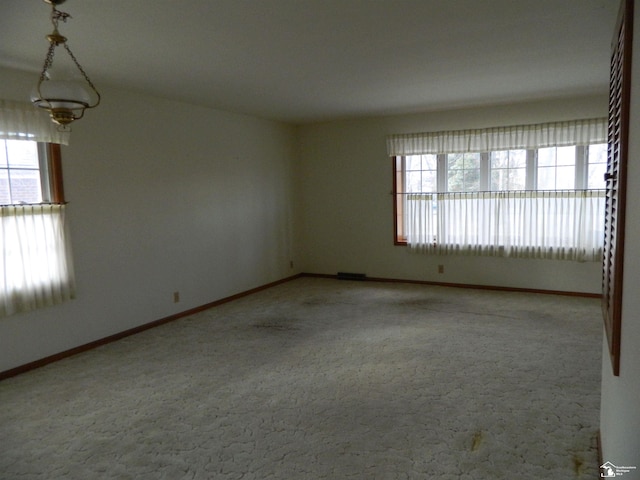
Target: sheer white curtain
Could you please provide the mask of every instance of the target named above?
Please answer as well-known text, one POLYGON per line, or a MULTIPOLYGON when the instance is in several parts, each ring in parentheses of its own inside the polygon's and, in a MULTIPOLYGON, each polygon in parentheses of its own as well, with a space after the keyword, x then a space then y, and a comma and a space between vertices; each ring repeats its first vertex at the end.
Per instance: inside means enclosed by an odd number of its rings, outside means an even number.
POLYGON ((3 248, 0 260, 0 271, 5 272, 0 278, 0 315, 9 315, 19 312, 56 304, 74 298, 75 282, 65 219, 66 205, 42 205, 4 206, 0 209, 0 236, 3 248))
POLYGON ((500 198, 483 192, 470 193, 440 194, 438 203, 439 227, 439 235, 438 239, 439 253, 458 253, 482 255, 495 255, 504 253, 504 245, 500 237, 502 220, 500 206, 500 198))
POLYGON ((582 261, 600 261, 602 254, 602 240, 604 236, 604 206, 605 198, 603 190, 559 191, 524 191, 451 193, 427 195, 407 195, 405 204, 408 244, 414 251, 444 254, 461 254, 556 259, 582 261))
POLYGON ((586 190, 576 191, 566 190, 564 191, 529 192, 508 192, 501 200, 501 215, 505 254, 514 257, 539 258, 585 261, 601 261, 604 233, 604 213, 605 195, 603 190, 586 190))
MULTIPOLYGON (((0 205, 0 240, 2 248, 0 255, 0 317, 64 302, 75 296, 75 280, 66 221, 66 206, 59 204, 38 204, 34 205, 0 205)), ((47 115, 28 104, 0 100, 0 139, 25 140, 53 143, 68 143, 68 132, 58 132, 47 115)))
MULTIPOLYGON (((461 254, 560 259, 583 261, 600 261, 602 253, 604 214, 604 192, 600 190, 569 190, 565 191, 509 191, 449 193, 403 193, 404 224, 407 241, 412 251, 443 254, 457 253, 461 254)), ((478 152, 488 152, 509 149, 535 149, 553 146, 586 145, 607 142, 607 118, 468 130, 402 134, 392 135, 387 138, 388 154, 392 156, 478 152)))
POLYGON ((405 230, 409 245, 417 251, 434 251, 438 237, 437 194, 412 194, 404 196, 405 230))

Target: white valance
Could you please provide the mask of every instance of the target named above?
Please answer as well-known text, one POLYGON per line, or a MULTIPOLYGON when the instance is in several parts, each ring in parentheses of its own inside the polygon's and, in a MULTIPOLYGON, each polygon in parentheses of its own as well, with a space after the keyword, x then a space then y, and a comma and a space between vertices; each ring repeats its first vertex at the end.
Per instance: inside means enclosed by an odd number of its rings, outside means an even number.
POLYGON ((11 140, 29 140, 43 142, 62 144, 67 145, 69 142, 69 131, 58 131, 59 126, 53 123, 47 113, 41 109, 36 108, 32 104, 5 100, 0 100, 0 139, 11 140))
POLYGON ((527 125, 523 125, 452 131, 447 131, 391 135, 387 137, 388 156, 477 152, 484 152, 514 149, 531 149, 558 146, 585 145, 607 142, 607 127, 608 123, 606 118, 579 120, 527 125))

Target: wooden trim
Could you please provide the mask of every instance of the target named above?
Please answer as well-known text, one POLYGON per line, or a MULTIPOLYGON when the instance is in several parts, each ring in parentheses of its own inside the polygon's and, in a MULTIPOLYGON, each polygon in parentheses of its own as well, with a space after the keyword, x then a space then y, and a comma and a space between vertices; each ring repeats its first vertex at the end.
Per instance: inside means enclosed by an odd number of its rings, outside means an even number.
MULTIPOLYGON (((602 296, 598 293, 593 293, 539 289, 497 286, 489 285, 467 284, 418 280, 402 279, 378 277, 367 277, 362 280, 367 281, 387 283, 400 283, 448 287, 500 291, 526 293, 544 294, 566 296, 590 298, 598 299, 602 296)), ((337 275, 327 274, 307 273, 303 273, 299 275, 303 277, 337 279, 337 275)))
POLYGON ((394 244, 397 244, 398 240, 398 229, 399 225, 398 218, 399 212, 397 198, 397 156, 391 157, 392 163, 392 197, 393 205, 394 227, 394 244))
POLYGON ((26 364, 1 372, 0 373, 0 381, 47 365, 58 361, 93 349, 101 346, 173 321, 238 299, 295 279, 303 275, 301 273, 293 276, 276 281, 245 291, 172 315, 102 338, 97 340, 26 364))
POLYGON ((48 154, 50 179, 51 189, 52 203, 65 203, 65 198, 63 182, 63 178, 61 156, 61 149, 59 144, 48 143, 48 154))
POLYGON ((392 159, 392 173, 393 183, 392 188, 394 223, 394 245, 407 246, 407 239, 405 234, 404 225, 402 221, 404 213, 403 208, 403 202, 400 201, 401 196, 399 194, 404 194, 403 186, 405 183, 404 181, 405 169, 403 157, 395 156, 392 159))

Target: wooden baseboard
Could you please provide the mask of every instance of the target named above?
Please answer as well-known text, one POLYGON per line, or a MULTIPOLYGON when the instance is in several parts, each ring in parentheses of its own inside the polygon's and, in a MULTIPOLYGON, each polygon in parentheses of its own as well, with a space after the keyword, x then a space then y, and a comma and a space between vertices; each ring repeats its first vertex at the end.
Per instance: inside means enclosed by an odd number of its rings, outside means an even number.
MULTIPOLYGON (((538 289, 511 287, 485 285, 453 283, 429 281, 375 277, 367 276, 357 281, 366 281, 392 283, 401 283, 425 285, 439 286, 459 288, 479 289, 488 290, 544 294, 593 298, 601 298, 601 294, 582 292, 562 291, 538 289)), ((299 275, 303 277, 322 278, 328 278, 337 279, 338 275, 329 274, 303 273, 299 275)))
POLYGON ((111 335, 47 357, 4 371, 0 372, 0 381, 55 362, 118 340, 173 321, 217 306, 244 297, 286 282, 299 278, 303 274, 299 274, 276 281, 227 297, 166 317, 111 335))

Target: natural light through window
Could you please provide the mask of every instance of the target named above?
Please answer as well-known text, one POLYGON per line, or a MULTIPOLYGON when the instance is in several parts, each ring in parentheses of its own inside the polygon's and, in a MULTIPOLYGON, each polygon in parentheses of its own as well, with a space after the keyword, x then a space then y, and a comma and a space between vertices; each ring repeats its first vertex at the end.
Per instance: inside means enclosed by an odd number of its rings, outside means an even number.
POLYGON ((524 190, 526 187, 526 182, 527 150, 505 150, 490 153, 490 190, 496 191, 507 190, 524 190))
POLYGON ((41 179, 41 167, 37 141, 0 140, 0 204, 5 205, 26 203, 31 204, 43 202, 43 183, 41 179))
POLYGON ((73 297, 74 282, 65 223, 65 208, 61 180, 59 146, 27 140, 0 140, 0 198, 1 212, 0 231, 2 246, 0 265, 3 274, 0 278, 0 316, 55 304, 73 297))
POLYGON ((566 128, 570 135, 578 134, 576 141, 585 142, 566 145, 571 140, 560 140, 561 145, 545 145, 550 137, 557 136, 566 124, 523 127, 509 140, 509 126, 499 131, 441 132, 433 134, 398 135, 389 140, 389 150, 408 154, 394 155, 395 215, 396 243, 427 253, 492 255, 598 261, 602 249, 604 196, 607 147, 602 121, 597 120, 566 128), (490 150, 466 151, 475 143, 517 144, 528 135, 533 138, 527 148, 497 148, 490 150), (447 147, 458 152, 446 152, 447 147), (583 125, 586 133, 579 133, 583 125))

